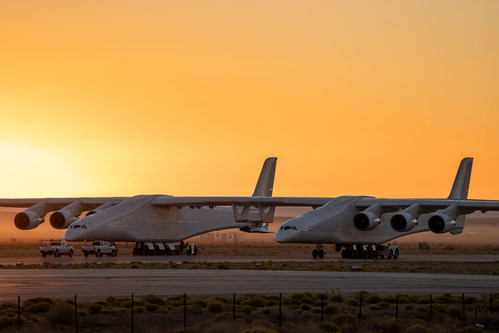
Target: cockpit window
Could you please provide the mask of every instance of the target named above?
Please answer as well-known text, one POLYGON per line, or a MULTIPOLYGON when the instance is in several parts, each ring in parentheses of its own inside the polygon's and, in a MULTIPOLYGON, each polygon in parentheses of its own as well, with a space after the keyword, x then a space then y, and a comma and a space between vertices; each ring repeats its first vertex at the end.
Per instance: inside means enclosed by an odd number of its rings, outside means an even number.
POLYGON ((297 230, 296 226, 282 226, 281 225, 280 230, 297 230))

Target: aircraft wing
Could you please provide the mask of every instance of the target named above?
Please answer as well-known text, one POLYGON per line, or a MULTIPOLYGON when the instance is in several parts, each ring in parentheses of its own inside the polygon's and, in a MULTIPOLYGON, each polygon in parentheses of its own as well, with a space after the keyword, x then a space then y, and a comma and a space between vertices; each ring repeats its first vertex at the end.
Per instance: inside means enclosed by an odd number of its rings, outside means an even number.
POLYGON ((381 207, 383 211, 395 211, 406 208, 416 203, 417 203, 423 212, 433 212, 439 209, 444 209, 452 205, 456 205, 461 214, 469 214, 475 211, 480 211, 484 212, 489 211, 499 211, 499 200, 489 200, 467 199, 460 200, 446 199, 402 199, 374 198, 370 197, 361 199, 355 204, 359 208, 367 208, 377 204, 381 207))
POLYGON ((87 209, 93 209, 102 205, 108 203, 115 205, 128 198, 126 197, 78 197, 76 198, 27 198, 5 199, 0 199, 0 207, 27 208, 43 202, 52 210, 56 210, 60 209, 77 201, 83 206, 87 209))
POLYGON ((211 207, 220 206, 272 206, 293 206, 316 207, 320 207, 328 202, 333 198, 293 197, 211 197, 177 197, 159 196, 151 202, 152 205, 158 207, 182 207, 189 206, 196 207, 207 206, 211 207))

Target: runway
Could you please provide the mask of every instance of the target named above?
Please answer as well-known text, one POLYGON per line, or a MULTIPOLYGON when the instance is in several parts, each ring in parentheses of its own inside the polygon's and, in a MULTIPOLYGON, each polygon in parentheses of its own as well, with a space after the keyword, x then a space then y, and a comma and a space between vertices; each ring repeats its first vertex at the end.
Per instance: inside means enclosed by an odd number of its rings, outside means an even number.
MULTIPOLYGON (((310 256, 306 255, 285 255, 281 254, 277 255, 205 255, 201 254, 196 256, 143 256, 121 255, 114 257, 110 257, 106 256, 98 258, 94 256, 85 257, 80 255, 71 257, 63 256, 56 258, 52 256, 43 258, 42 256, 30 257, 0 257, 0 265, 15 265, 16 263, 31 264, 42 264, 46 262, 58 264, 77 264, 86 263, 109 262, 117 264, 130 263, 136 261, 147 263, 189 262, 231 262, 235 263, 246 262, 319 262, 374 262, 377 260, 371 259, 343 259, 337 255, 331 255, 322 259, 314 259, 310 256)), ((439 255, 431 254, 410 254, 401 256, 397 259, 400 263, 405 261, 412 262, 487 262, 494 263, 499 262, 499 255, 455 255, 443 254, 439 255)), ((381 262, 394 261, 396 259, 376 259, 381 262)))
POLYGON ((133 269, 1 269, 0 273, 0 301, 15 301, 19 295, 23 299, 41 296, 60 298, 70 298, 77 294, 80 299, 98 299, 110 296, 121 296, 154 294, 167 296, 186 293, 190 295, 220 295, 256 293, 269 294, 281 293, 286 294, 303 291, 320 292, 338 291, 346 295, 361 291, 365 291, 382 294, 428 294, 439 295, 445 292, 454 294, 483 295, 499 291, 499 280, 497 276, 446 274, 384 273, 350 272, 284 271, 246 270, 198 270, 152 269, 143 270, 133 269))

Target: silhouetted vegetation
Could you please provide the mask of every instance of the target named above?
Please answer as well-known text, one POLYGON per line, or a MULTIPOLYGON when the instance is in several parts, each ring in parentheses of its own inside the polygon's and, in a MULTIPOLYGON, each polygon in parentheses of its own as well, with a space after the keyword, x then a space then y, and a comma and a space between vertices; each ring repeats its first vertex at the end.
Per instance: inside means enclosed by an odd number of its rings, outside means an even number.
POLYGON ((26 300, 21 304, 19 316, 17 304, 10 302, 0 304, 0 332, 74 332, 77 324, 79 332, 131 332, 132 319, 135 332, 182 332, 185 324, 185 332, 251 332, 255 333, 264 332, 385 332, 389 333, 408 332, 462 332, 497 331, 499 327, 499 293, 481 297, 443 294, 432 297, 428 295, 380 295, 360 292, 347 298, 336 292, 316 294, 308 292, 300 292, 284 296, 249 294, 234 298, 222 296, 190 298, 187 294, 170 297, 162 297, 155 295, 147 295, 140 297, 109 297, 103 300, 77 301, 78 313, 75 317, 75 300, 57 300, 41 297, 26 300))

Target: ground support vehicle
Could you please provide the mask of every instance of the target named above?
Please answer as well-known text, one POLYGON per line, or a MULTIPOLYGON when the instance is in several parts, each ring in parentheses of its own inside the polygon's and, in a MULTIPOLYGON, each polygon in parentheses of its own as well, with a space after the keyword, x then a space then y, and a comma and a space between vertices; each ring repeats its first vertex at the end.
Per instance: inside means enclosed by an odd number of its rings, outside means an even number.
POLYGON ((100 257, 104 255, 105 254, 109 256, 116 256, 118 252, 116 247, 113 242, 103 241, 93 241, 92 244, 84 244, 82 247, 82 251, 85 257, 89 257, 87 256, 95 254, 97 256, 95 257, 100 257))
POLYGON ((198 246, 195 244, 178 244, 162 242, 137 242, 133 250, 133 255, 145 255, 149 256, 162 255, 196 255, 198 251, 198 246))
POLYGON ((40 246, 40 251, 43 257, 45 257, 48 255, 54 255, 55 257, 59 257, 64 254, 65 255, 69 255, 67 256, 72 257, 73 253, 73 247, 64 241, 60 240, 42 240, 40 246))
POLYGON ((382 245, 355 245, 351 245, 345 246, 345 249, 341 251, 342 258, 374 258, 372 259, 381 258, 387 258, 391 259, 393 258, 397 259, 400 253, 398 246, 382 245))

